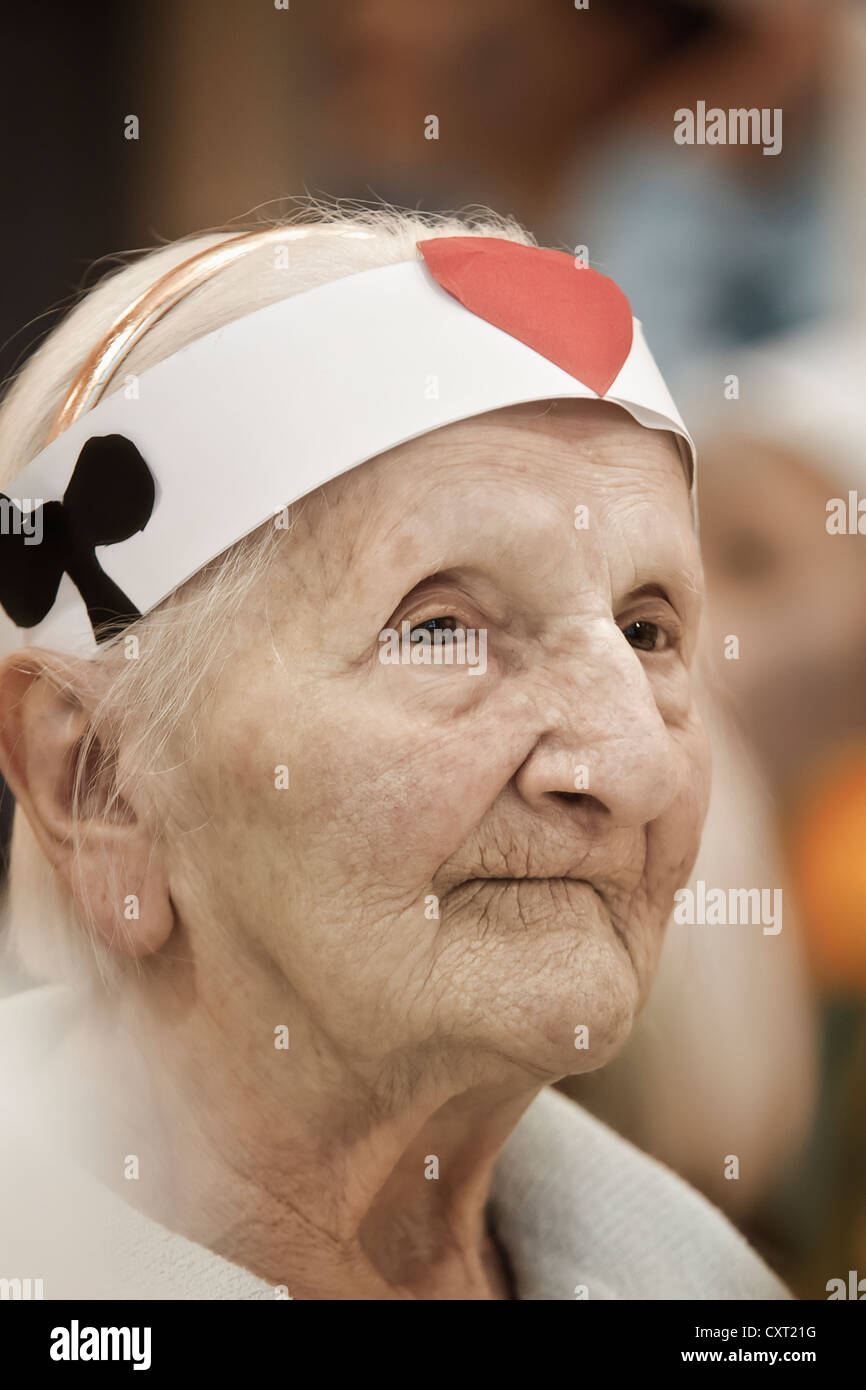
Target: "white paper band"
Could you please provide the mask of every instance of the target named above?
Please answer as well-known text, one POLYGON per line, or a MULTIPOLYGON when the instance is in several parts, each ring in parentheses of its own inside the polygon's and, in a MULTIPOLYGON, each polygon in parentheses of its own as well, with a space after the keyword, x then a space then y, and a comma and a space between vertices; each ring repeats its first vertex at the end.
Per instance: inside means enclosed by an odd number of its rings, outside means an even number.
MULTIPOLYGON (((96 549, 102 568, 144 614, 212 559, 294 501, 377 454, 444 425, 512 404, 554 398, 595 398, 595 393, 531 348, 467 310, 437 283, 421 259, 356 274, 267 306, 193 342, 141 375, 134 394, 121 388, 75 422, 3 490, 17 499, 60 500, 84 443, 94 435, 123 434, 136 445, 157 481, 156 503, 145 529, 124 542, 96 549)), ((670 430, 679 435, 694 466, 694 447, 635 321, 631 353, 606 397, 649 428, 670 430)), ((4 613, 6 647, 37 645, 84 655, 97 650, 84 605, 69 577, 64 574, 54 607, 37 627, 16 630, 4 613)))

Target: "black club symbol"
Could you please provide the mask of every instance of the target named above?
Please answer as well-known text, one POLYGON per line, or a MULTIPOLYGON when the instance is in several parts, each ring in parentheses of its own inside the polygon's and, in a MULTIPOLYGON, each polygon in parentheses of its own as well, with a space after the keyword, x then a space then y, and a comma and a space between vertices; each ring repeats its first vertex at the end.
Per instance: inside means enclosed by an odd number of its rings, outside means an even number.
POLYGON ((62 576, 67 572, 84 600, 97 643, 104 642, 141 614, 105 572, 94 554, 97 546, 120 543, 144 528, 152 514, 155 497, 154 477, 135 445, 120 434, 89 438, 81 450, 62 500, 45 502, 27 521, 31 535, 38 534, 41 513, 41 542, 25 544, 21 512, 13 501, 0 494, 11 522, 0 537, 0 603, 17 627, 30 628, 42 621, 53 607, 62 576))

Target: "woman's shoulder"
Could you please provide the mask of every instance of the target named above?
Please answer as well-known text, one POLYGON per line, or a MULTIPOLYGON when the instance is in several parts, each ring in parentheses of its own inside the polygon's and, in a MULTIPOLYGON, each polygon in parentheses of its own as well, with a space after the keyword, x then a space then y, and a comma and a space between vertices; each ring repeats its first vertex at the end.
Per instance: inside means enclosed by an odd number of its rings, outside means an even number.
POLYGON ((241 1267, 150 1219, 97 1180, 73 1156, 66 1125, 46 1103, 43 1081, 61 1051, 81 1001, 66 986, 39 986, 0 998, 0 1275, 28 1287, 36 1286, 44 1299, 274 1299, 275 1288, 241 1267))
POLYGON ((521 1299, 711 1299, 734 1300, 789 1299, 793 1296, 719 1210, 670 1170, 635 1147, 566 1096, 548 1087, 533 1102, 504 1146, 495 1170, 491 1209, 497 1232, 511 1259, 521 1299))

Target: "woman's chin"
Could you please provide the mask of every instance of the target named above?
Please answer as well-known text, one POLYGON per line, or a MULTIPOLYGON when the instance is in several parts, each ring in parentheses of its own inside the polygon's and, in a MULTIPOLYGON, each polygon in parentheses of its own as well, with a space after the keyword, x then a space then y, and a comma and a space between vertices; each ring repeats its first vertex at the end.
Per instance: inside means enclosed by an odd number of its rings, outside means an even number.
MULTIPOLYGON (((555 1077, 595 1070, 610 1061, 627 1041, 650 983, 634 965, 655 953, 634 951, 595 894, 569 893, 570 901, 554 913, 532 909, 532 895, 523 890, 520 908, 509 900, 517 895, 498 888, 490 896, 483 932, 476 925, 464 924, 464 942, 470 942, 471 969, 453 972, 452 985, 460 983, 458 1008, 464 1025, 478 1041, 535 1073, 555 1077), (485 1020, 485 1034, 492 1023, 496 1036, 478 1038, 478 1014, 485 1020), (488 1001, 498 1001, 492 1016, 488 1001)), ((449 937, 458 927, 452 920, 449 937)))
MULTIPOLYGON (((594 981, 585 992, 573 990, 550 1001, 542 1017, 536 1019, 532 1049, 534 1063, 557 1077, 595 1071, 611 1061, 628 1040, 638 1012, 637 992, 633 981, 621 973, 608 977, 606 994, 602 996, 594 981)), ((600 961, 600 983, 604 983, 607 972, 600 961)))

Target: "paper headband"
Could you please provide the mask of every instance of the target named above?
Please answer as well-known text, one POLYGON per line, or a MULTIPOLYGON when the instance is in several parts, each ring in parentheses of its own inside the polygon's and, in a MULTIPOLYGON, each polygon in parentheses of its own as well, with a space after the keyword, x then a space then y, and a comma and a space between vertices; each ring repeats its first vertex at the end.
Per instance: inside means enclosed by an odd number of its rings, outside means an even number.
POLYGON ((228 547, 321 485, 406 440, 507 405, 558 398, 602 398, 625 408, 641 425, 677 434, 694 478, 695 449, 621 291, 611 281, 560 252, 470 235, 418 241, 422 258, 358 273, 261 308, 195 341, 142 374, 132 390, 119 390, 76 419, 19 474, 5 499, 0 549, 0 603, 18 630, 14 642, 88 656, 131 620, 147 612, 228 547))

